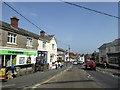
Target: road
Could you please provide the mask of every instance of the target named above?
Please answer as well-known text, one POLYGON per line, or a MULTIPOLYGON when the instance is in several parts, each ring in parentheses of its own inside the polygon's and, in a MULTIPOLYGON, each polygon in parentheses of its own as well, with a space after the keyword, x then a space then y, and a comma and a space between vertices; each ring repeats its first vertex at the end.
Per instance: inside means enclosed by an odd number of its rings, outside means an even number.
POLYGON ((41 84, 37 87, 34 88, 118 88, 118 78, 112 76, 106 73, 104 73, 99 71, 89 70, 91 69, 86 70, 80 65, 73 65, 70 69, 63 73, 62 73, 58 76, 47 82, 41 84))
POLYGON ((86 71, 94 81, 95 81, 103 88, 117 88, 119 83, 119 82, 118 78, 113 77, 113 76, 106 73, 105 73, 98 71, 86 70, 86 71))
POLYGON ((50 70, 43 72, 39 72, 38 70, 38 72, 25 75, 15 78, 11 79, 6 82, 2 82, 2 85, 0 85, 0 89, 1 88, 6 90, 8 87, 9 90, 13 90, 17 88, 23 89, 34 85, 38 83, 40 83, 52 77, 52 76, 56 76, 55 75, 60 73, 60 72, 64 70, 68 67, 69 67, 69 65, 66 67, 61 68, 63 69, 55 70, 50 70))
POLYGON ((10 88, 12 90, 16 88, 21 88, 22 90, 26 90, 30 88, 34 89, 37 88, 118 88, 118 78, 114 77, 113 76, 106 73, 104 73, 100 71, 88 70, 90 69, 86 70, 80 65, 69 65, 69 66, 65 68, 65 67, 62 69, 56 70, 52 70, 45 72, 40 72, 32 74, 19 77, 12 80, 12 79, 7 82, 3 83, 3 88, 10 88))

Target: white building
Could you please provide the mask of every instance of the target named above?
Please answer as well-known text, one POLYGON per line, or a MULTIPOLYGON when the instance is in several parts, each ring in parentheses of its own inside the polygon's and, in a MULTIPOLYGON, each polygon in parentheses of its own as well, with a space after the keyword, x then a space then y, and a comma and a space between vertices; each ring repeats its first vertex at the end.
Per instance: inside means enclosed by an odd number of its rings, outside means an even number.
POLYGON ((60 61, 66 61, 66 56, 67 54, 65 50, 61 48, 57 48, 57 60, 60 61))
POLYGON ((40 32, 40 37, 38 41, 38 51, 43 51, 47 52, 47 63, 51 64, 53 62, 57 61, 57 42, 54 35, 45 35, 45 32, 43 31, 40 32))

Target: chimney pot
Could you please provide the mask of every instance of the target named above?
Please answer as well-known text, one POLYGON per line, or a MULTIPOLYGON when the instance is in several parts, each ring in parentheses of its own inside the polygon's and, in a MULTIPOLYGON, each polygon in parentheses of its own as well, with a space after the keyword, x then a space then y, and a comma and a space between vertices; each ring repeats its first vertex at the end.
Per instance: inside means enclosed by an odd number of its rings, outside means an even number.
POLYGON ((44 31, 40 31, 40 37, 43 38, 45 37, 45 32, 44 31))
POLYGON ((16 28, 18 28, 18 23, 19 19, 14 16, 11 18, 10 17, 11 21, 11 25, 16 28))

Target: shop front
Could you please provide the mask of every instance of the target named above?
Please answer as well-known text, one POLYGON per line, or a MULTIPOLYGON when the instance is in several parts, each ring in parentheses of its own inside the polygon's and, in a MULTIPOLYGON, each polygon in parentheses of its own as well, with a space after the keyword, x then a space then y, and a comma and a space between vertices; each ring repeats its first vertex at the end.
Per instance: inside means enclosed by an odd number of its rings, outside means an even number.
POLYGON ((38 51, 37 54, 35 66, 36 71, 40 71, 44 69, 48 63, 47 62, 47 51, 38 51))
POLYGON ((0 60, 2 61, 0 61, 2 64, 2 66, 8 67, 12 65, 12 63, 16 66, 17 65, 21 65, 35 63, 35 58, 37 54, 37 52, 35 51, 21 50, 17 50, 11 49, 13 50, 8 49, 10 50, 6 49, 1 49, 0 52, 0 60))
MULTIPOLYGON (((10 68, 13 63, 15 67, 19 67, 31 64, 35 64, 36 57, 37 53, 38 52, 34 50, 34 51, 23 50, 9 49, 0 49, 0 66, 1 64, 0 69, 2 73, 3 71, 4 70, 8 70, 10 68), (3 69, 4 67, 5 69, 3 69)), ((8 71, 4 71, 6 72, 8 71)))

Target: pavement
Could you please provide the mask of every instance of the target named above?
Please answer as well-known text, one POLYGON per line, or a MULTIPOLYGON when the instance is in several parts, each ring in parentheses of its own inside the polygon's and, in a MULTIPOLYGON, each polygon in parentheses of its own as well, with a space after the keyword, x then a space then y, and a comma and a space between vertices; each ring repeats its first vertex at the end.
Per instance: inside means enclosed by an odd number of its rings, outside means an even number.
POLYGON ((43 81, 47 80, 56 75, 60 75, 58 74, 61 73, 61 72, 66 70, 66 69, 70 67, 70 65, 66 66, 63 67, 63 68, 56 70, 50 70, 42 72, 38 72, 29 74, 24 74, 26 75, 15 77, 17 78, 10 79, 6 82, 3 82, 1 86, 0 87, 1 88, 5 89, 8 88, 12 90, 16 89, 17 88, 22 88, 20 89, 24 88, 23 89, 36 84, 37 83, 43 82, 43 81))

